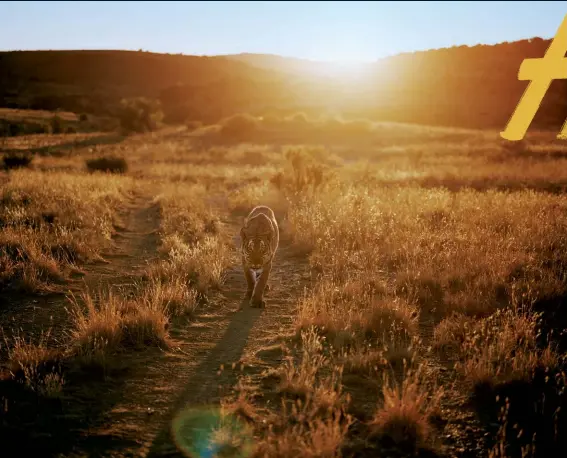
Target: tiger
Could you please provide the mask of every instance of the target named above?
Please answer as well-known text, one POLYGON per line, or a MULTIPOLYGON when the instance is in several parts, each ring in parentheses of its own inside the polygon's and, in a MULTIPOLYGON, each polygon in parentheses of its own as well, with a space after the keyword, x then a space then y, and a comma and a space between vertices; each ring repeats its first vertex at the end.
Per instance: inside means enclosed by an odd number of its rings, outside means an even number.
POLYGON ((240 231, 241 244, 242 264, 247 285, 247 290, 243 300, 248 301, 251 308, 262 308, 266 305, 263 297, 265 292, 269 291, 268 281, 272 268, 272 263, 277 251, 279 243, 279 229, 273 210, 266 206, 257 206, 248 214, 240 231))

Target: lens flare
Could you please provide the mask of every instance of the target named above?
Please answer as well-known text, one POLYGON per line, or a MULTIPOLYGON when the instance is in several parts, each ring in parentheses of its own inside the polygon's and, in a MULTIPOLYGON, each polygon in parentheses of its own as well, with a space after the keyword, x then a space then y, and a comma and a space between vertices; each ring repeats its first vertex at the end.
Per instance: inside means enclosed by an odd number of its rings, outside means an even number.
POLYGON ((219 409, 208 408, 206 409, 187 409, 178 414, 174 420, 172 426, 173 438, 178 449, 188 458, 213 458, 217 457, 246 458, 252 455, 253 437, 246 424, 234 416, 222 413, 219 409))

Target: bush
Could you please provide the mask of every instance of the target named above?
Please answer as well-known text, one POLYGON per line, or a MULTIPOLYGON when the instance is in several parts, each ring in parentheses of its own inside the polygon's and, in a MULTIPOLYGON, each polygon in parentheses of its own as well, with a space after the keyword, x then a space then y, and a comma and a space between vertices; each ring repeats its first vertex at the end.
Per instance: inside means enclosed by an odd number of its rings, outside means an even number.
POLYGON ((50 120, 51 131, 53 134, 57 134, 64 133, 64 128, 62 119, 57 115, 56 115, 50 120))
POLYGON ((284 154, 287 164, 286 170, 277 174, 270 179, 271 183, 281 191, 285 190, 294 194, 300 194, 310 190, 314 191, 323 186, 330 181, 333 175, 329 166, 323 162, 326 151, 320 151, 315 148, 289 148, 284 154))
POLYGON ((187 120, 186 125, 188 131, 193 131, 202 127, 203 125, 204 124, 200 121, 188 121, 187 120))
POLYGON ((34 157, 30 154, 24 153, 11 153, 3 156, 3 166, 5 170, 16 169, 20 168, 29 167, 34 157))
POLYGON ((281 128, 282 126, 283 120, 279 117, 273 114, 267 114, 261 118, 262 124, 263 126, 268 128, 270 129, 274 129, 281 128))
POLYGON ((49 133, 50 131, 50 126, 44 123, 29 123, 31 124, 24 125, 24 135, 49 133))
POLYGON ((231 141, 238 140, 236 141, 251 140, 258 132, 259 128, 259 124, 255 117, 245 114, 239 114, 232 116, 223 121, 220 132, 223 139, 231 141))
POLYGON ((121 157, 111 156, 102 157, 88 160, 86 162, 87 169, 91 172, 99 171, 103 172, 112 173, 124 173, 128 170, 128 166, 126 160, 121 157))
POLYGON ((124 132, 143 132, 155 130, 159 125, 163 118, 163 112, 161 111, 160 102, 141 97, 128 99, 122 99, 118 113, 118 118, 121 126, 124 132))
POLYGON ((0 120, 0 136, 5 137, 9 137, 21 135, 25 134, 25 125, 7 120, 0 120))
POLYGON ((13 136, 11 123, 5 120, 0 120, 0 137, 8 137, 13 136))
POLYGON ((23 122, 4 120, 0 120, 0 137, 11 137, 23 135, 50 133, 50 125, 40 122, 23 122))

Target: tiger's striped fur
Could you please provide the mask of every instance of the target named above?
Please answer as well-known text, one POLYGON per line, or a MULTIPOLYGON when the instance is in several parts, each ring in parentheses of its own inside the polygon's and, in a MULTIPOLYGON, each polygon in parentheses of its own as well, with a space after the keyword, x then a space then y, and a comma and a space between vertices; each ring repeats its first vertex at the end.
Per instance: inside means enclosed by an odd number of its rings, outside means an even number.
POLYGON ((240 232, 241 242, 242 264, 247 284, 246 300, 247 298, 251 307, 265 307, 265 302, 263 298, 264 292, 269 290, 268 281, 271 272, 273 260, 279 244, 279 228, 273 212, 268 206, 257 206, 248 215, 240 232), (259 277, 255 274, 260 272, 259 277))

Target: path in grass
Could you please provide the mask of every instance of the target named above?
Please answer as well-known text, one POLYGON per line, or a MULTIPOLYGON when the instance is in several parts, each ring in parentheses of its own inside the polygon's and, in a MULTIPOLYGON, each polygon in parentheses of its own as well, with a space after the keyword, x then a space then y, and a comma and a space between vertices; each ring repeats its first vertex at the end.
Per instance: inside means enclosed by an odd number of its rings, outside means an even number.
POLYGON ((144 266, 156 256, 156 249, 158 241, 157 230, 159 226, 159 214, 157 206, 152 204, 152 194, 134 193, 117 212, 116 230, 110 246, 101 253, 103 259, 90 262, 83 266, 81 275, 75 274, 68 284, 60 285, 56 288, 62 292, 36 296, 31 298, 27 295, 3 294, 0 300, 0 324, 8 336, 19 330, 21 335, 38 337, 42 332, 51 332, 50 345, 64 344, 63 336, 69 327, 70 321, 66 308, 70 307, 65 292, 78 296, 84 290, 94 291, 111 286, 118 289, 131 286, 134 279, 140 276, 144 266))
MULTIPOLYGON (((75 447, 89 449, 93 443, 85 435, 90 425, 97 422, 101 415, 115 402, 121 387, 122 380, 99 380, 87 376, 77 382, 72 374, 64 374, 68 380, 64 386, 62 398, 54 402, 36 402, 32 393, 14 387, 9 380, 9 374, 4 374, 4 382, 0 383, 0 397, 6 403, 0 414, 0 434, 3 452, 13 450, 22 453, 29 451, 47 456, 61 454, 67 456, 75 447)), ((141 277, 147 263, 157 256, 159 212, 150 192, 132 194, 117 213, 117 227, 110 247, 101 254, 105 261, 88 262, 83 268, 84 275, 69 282, 64 288, 77 297, 85 290, 93 292, 110 288, 129 294, 136 280, 141 277)), ((71 322, 67 309, 71 304, 64 293, 37 298, 21 297, 12 299, 2 310, 1 325, 10 334, 17 332, 21 335, 37 340, 37 335, 50 330, 49 346, 64 346, 71 322)))
MULTIPOLYGON (((210 302, 193 320, 174 324, 170 330, 173 345, 166 353, 150 352, 134 353, 127 356, 130 373, 120 381, 120 398, 83 434, 88 435, 73 456, 83 456, 87 453, 93 456, 170 456, 178 453, 171 439, 170 426, 173 418, 183 407, 218 406, 221 399, 235 382, 241 362, 256 372, 279 363, 278 354, 260 360, 254 357, 258 350, 278 342, 282 337, 290 332, 297 302, 309 280, 307 259, 296 255, 289 239, 283 234, 272 273, 266 308, 262 310, 246 307, 238 311, 246 285, 240 266, 236 264, 228 272, 220 292, 212 297, 210 302), (224 371, 218 371, 224 364, 224 371)), ((100 270, 100 277, 107 275, 110 284, 116 263, 129 263, 142 266, 146 250, 152 247, 147 243, 130 247, 126 259, 119 252, 110 258, 112 262, 100 270)), ((235 255, 239 241, 240 218, 230 217, 222 221, 222 230, 233 235, 235 255)), ((154 215, 154 222, 145 228, 155 227, 157 215, 147 211, 148 216, 154 215)), ((123 275, 124 287, 128 287, 128 282, 123 275)), ((123 232, 122 237, 128 237, 129 232, 123 232)))

